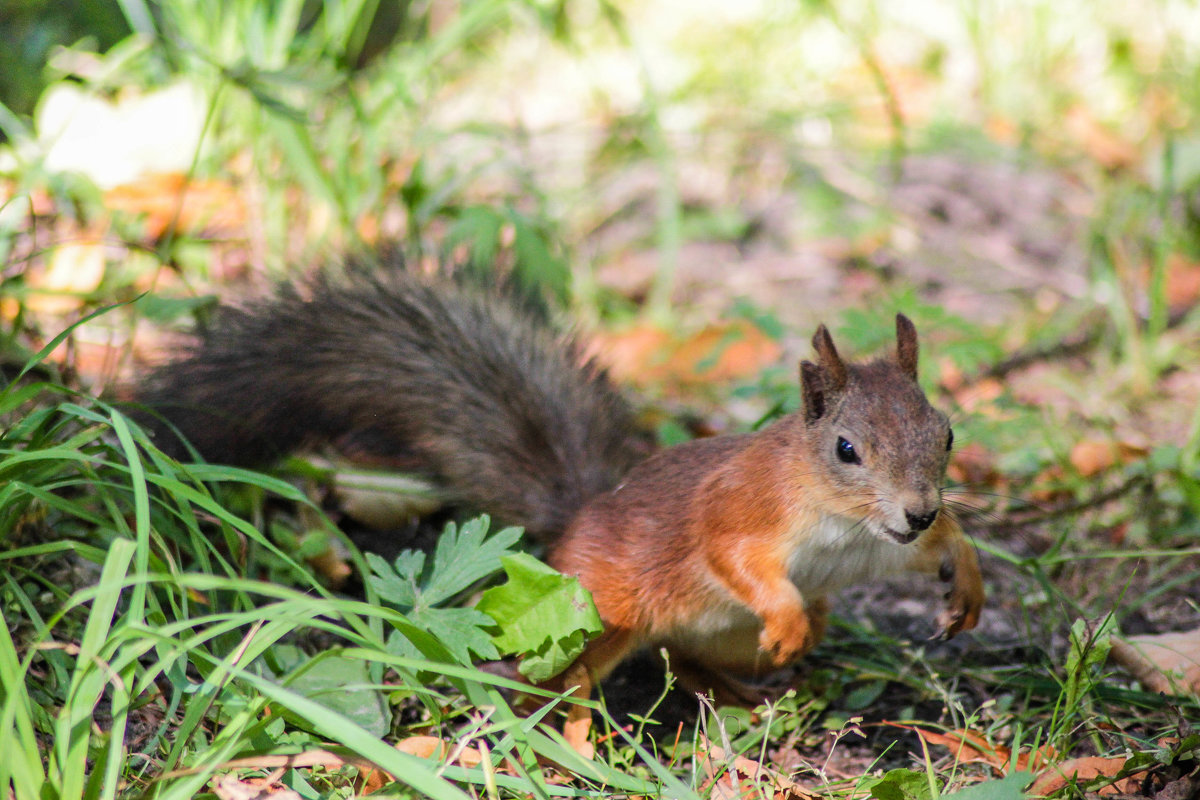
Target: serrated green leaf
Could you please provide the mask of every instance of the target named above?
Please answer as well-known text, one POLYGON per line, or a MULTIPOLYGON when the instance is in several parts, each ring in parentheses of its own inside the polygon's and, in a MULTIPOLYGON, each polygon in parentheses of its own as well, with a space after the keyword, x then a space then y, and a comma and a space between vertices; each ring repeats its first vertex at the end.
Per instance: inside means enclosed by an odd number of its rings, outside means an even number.
POLYGON ((520 538, 523 532, 521 528, 509 527, 488 535, 491 520, 485 515, 464 523, 458 531, 453 524, 447 525, 437 544, 430 573, 422 591, 424 604, 433 605, 442 602, 464 591, 480 580, 497 571, 503 558, 513 552, 511 548, 520 538))
POLYGON ((471 608, 424 608, 414 612, 411 618, 414 623, 437 637, 460 663, 467 664, 472 663, 472 656, 486 660, 497 660, 500 655, 488 631, 494 624, 489 616, 471 608))
MULTIPOLYGON (((382 599, 402 611, 412 624, 439 640, 457 662, 467 664, 474 658, 495 659, 501 657, 489 630, 495 626, 492 618, 474 609, 437 607, 499 569, 502 557, 513 552, 509 549, 522 535, 521 529, 510 527, 489 535, 490 519, 482 516, 457 527, 452 522, 446 526, 430 560, 420 551, 404 551, 391 564, 375 554, 365 554, 369 569, 368 581, 382 599)), ((389 640, 389 651, 401 655, 417 655, 416 648, 398 631, 389 640)))
POLYGON ((517 554, 501 559, 509 580, 505 585, 486 590, 478 605, 479 610, 489 615, 501 630, 492 640, 503 653, 523 655, 520 671, 532 680, 543 681, 566 668, 582 651, 588 636, 602 632, 602 623, 589 594, 573 576, 565 576, 526 554, 517 554))
POLYGON ((364 555, 371 573, 367 578, 368 583, 379 594, 380 598, 405 610, 411 609, 416 603, 417 590, 416 581, 422 570, 424 559, 424 553, 407 551, 399 556, 393 564, 389 564, 386 560, 377 554, 368 552, 364 555))

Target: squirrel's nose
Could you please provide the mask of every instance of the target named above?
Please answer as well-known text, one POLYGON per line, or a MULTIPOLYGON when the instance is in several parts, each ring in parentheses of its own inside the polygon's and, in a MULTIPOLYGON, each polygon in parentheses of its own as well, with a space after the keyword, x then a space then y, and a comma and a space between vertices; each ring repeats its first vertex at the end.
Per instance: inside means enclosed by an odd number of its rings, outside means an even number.
POLYGON ((935 509, 924 514, 915 514, 906 510, 905 515, 911 530, 916 531, 923 531, 927 529, 932 525, 938 514, 938 509, 935 509))

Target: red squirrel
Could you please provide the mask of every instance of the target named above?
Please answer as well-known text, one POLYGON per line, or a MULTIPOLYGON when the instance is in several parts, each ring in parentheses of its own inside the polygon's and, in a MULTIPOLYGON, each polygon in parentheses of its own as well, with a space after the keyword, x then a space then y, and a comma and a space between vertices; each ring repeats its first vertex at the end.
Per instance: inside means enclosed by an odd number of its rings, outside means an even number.
POLYGON ((166 451, 185 455, 177 430, 209 461, 260 466, 305 444, 323 440, 427 474, 459 503, 523 526, 548 545, 550 564, 579 578, 594 598, 605 628, 563 678, 590 689, 635 648, 650 644, 667 647, 673 668, 688 685, 731 699, 747 698, 738 676, 757 676, 803 657, 824 635, 829 593, 849 584, 912 570, 952 583, 939 623, 946 637, 975 626, 985 597, 974 550, 940 498, 954 437, 946 417, 930 405, 917 382, 918 342, 912 322, 897 314, 895 354, 862 364, 844 363, 824 325, 813 338, 817 359, 800 364, 803 408, 754 433, 718 436, 667 448, 645 460, 629 405, 572 336, 555 333, 543 315, 505 291, 392 270, 283 286, 273 296, 240 309, 224 308, 191 351, 147 375, 137 398, 159 416, 145 418, 166 451))
POLYGON ((819 360, 800 364, 804 408, 755 433, 700 439, 665 450, 635 468, 613 489, 592 499, 575 516, 563 537, 552 546, 550 563, 591 590, 606 629, 579 659, 591 680, 601 680, 632 650, 649 642, 667 647, 673 668, 686 683, 730 699, 744 699, 746 689, 730 676, 756 676, 799 659, 823 637, 828 609, 826 594, 854 583, 914 570, 953 582, 940 620, 942 636, 975 627, 985 596, 974 550, 940 498, 954 437, 945 415, 931 407, 917 382, 917 336, 911 321, 898 314, 896 357, 859 364, 843 363, 825 326, 819 327, 812 341, 819 360))

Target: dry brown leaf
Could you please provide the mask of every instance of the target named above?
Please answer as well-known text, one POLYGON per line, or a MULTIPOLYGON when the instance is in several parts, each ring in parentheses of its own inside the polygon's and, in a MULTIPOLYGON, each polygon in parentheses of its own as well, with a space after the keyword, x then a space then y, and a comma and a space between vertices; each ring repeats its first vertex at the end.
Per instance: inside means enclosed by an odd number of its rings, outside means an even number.
POLYGON ((396 743, 397 750, 422 758, 436 758, 441 761, 451 757, 454 763, 467 768, 477 766, 481 763, 483 756, 477 748, 467 747, 457 747, 452 749, 446 742, 437 737, 429 736, 413 736, 396 743))
POLYGON ((642 385, 653 383, 660 373, 659 363, 665 361, 671 338, 667 332, 657 327, 643 325, 616 332, 604 332, 594 336, 588 349, 603 363, 618 382, 642 385))
POLYGON ((1113 442, 1091 439, 1087 439, 1077 442, 1070 451, 1069 461, 1082 477, 1092 477, 1111 468, 1117 462, 1117 454, 1113 442))
POLYGON ((262 778, 252 778, 242 779, 232 773, 212 777, 212 786, 213 794, 221 800, 300 800, 300 795, 293 790, 273 780, 262 778))
POLYGON ((945 733, 941 733, 899 723, 885 722, 885 724, 910 730, 930 744, 946 747, 958 763, 971 762, 986 763, 1001 774, 1007 774, 1011 768, 1021 771, 1037 771, 1057 757, 1055 751, 1047 746, 1028 752, 1019 752, 1014 759, 1011 748, 990 744, 982 734, 965 729, 959 729, 945 733))
POLYGON ((1181 312, 1195 305, 1200 298, 1200 262, 1192 260, 1178 253, 1173 253, 1168 256, 1166 264, 1165 293, 1168 306, 1172 311, 1181 312))
POLYGON ((957 483, 970 487, 987 486, 996 486, 1001 482, 1002 476, 996 464, 995 456, 982 445, 977 442, 971 442, 954 451, 947 473, 950 478, 957 483))
POLYGON ((938 361, 939 379, 939 383, 943 388, 952 393, 956 392, 963 388, 966 382, 965 374, 951 358, 943 358, 938 361))
POLYGON ((685 387, 724 383, 754 375, 778 360, 782 351, 780 345, 750 322, 737 321, 709 326, 694 334, 681 338, 654 326, 642 325, 619 332, 599 334, 593 338, 590 350, 618 381, 641 385, 665 385, 669 387, 685 387))
POLYGON ((317 766, 335 769, 345 765, 351 765, 363 769, 372 768, 372 763, 364 759, 351 755, 339 755, 327 750, 310 750, 288 755, 262 755, 230 760, 222 764, 222 768, 233 769, 278 769, 309 768, 317 766))
POLYGON ((966 411, 977 413, 992 417, 998 416, 998 412, 993 403, 1005 393, 1005 385, 997 378, 986 378, 969 384, 965 384, 952 393, 957 403, 966 411))
POLYGON ((1084 106, 1075 106, 1066 113, 1065 128, 1068 135, 1092 158, 1107 169, 1117 169, 1133 166, 1139 163, 1141 156, 1140 149, 1100 122, 1084 106))
POLYGON ((1117 662, 1128 670, 1150 691, 1168 693, 1183 691, 1200 695, 1200 627, 1191 631, 1125 638, 1114 638, 1112 645, 1112 655, 1117 662))
POLYGON ((1004 772, 1012 761, 1011 749, 998 745, 991 745, 981 734, 965 729, 959 729, 944 734, 917 727, 910 727, 916 734, 928 743, 945 747, 950 751, 957 763, 972 762, 983 762, 1000 772, 1004 772))
POLYGON ((373 794, 392 782, 392 778, 390 774, 383 770, 375 767, 372 767, 360 772, 359 778, 356 782, 356 790, 359 795, 368 795, 373 794))
MULTIPOLYGON (((1049 767, 1039 775, 1026 794, 1033 796, 1043 796, 1056 791, 1074 781, 1085 781, 1101 776, 1115 776, 1127 761, 1122 757, 1082 757, 1065 761, 1049 767)), ((1105 795, 1137 792, 1138 782, 1135 778, 1126 778, 1099 790, 1099 794, 1105 795)))
POLYGON ((187 232, 212 231, 228 235, 240 232, 245 220, 245 210, 240 197, 230 184, 222 181, 189 179, 182 173, 153 173, 134 181, 117 186, 105 193, 104 201, 107 208, 137 216, 144 215, 146 237, 153 240, 162 237, 170 228, 187 232))
POLYGON ((1072 494, 1064 485, 1064 468, 1059 464, 1053 464, 1039 472, 1033 480, 1033 487, 1027 491, 1030 498, 1038 503, 1048 503, 1071 498, 1072 494))
POLYGON ((736 322, 728 324, 710 326, 681 342, 669 364, 674 368, 674 377, 684 384, 722 383, 755 375, 778 360, 782 352, 780 345, 753 324, 746 322, 736 322))
POLYGON ((701 737, 699 743, 700 747, 695 756, 707 778, 713 782, 710 791, 710 800, 734 800, 745 797, 762 797, 764 788, 769 789, 774 800, 809 800, 818 796, 776 771, 748 758, 727 753, 724 749, 701 737))
POLYGON ((353 571, 345 558, 339 554, 331 544, 321 553, 307 559, 310 566, 334 588, 340 587, 350 576, 353 571))

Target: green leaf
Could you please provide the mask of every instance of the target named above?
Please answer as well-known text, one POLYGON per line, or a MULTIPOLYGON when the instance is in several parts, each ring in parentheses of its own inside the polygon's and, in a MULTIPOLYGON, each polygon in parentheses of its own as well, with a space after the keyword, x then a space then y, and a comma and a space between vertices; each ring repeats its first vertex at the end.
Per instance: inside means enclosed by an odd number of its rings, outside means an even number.
MULTIPOLYGON (((415 550, 402 553, 390 564, 376 554, 365 554, 370 573, 366 578, 380 598, 403 612, 413 624, 437 638, 459 663, 470 663, 473 657, 496 660, 500 655, 488 630, 495 626, 492 618, 474 609, 439 607, 499 570, 502 558, 512 553, 511 547, 521 537, 522 529, 509 527, 489 535, 490 519, 482 516, 457 527, 452 522, 445 527, 431 559, 415 550)), ((399 655, 417 655, 417 650, 399 632, 388 640, 388 650, 399 655)))
POLYGON ((869 790, 870 796, 878 800, 933 800, 929 777, 925 773, 902 768, 890 770, 881 777, 864 783, 863 787, 869 790))
POLYGON ((369 663, 363 659, 347 657, 337 650, 325 652, 309 660, 297 646, 277 643, 272 649, 272 656, 280 662, 297 664, 296 675, 285 683, 289 688, 331 710, 340 713, 376 736, 383 736, 390 729, 391 715, 384 695, 372 681, 369 672, 369 663))
POLYGON ((404 610, 408 610, 415 606, 419 589, 414 576, 419 576, 423 569, 425 555, 418 551, 405 551, 398 556, 393 565, 377 554, 371 552, 363 553, 371 573, 367 577, 368 583, 378 594, 381 599, 404 610))
POLYGON ((1015 771, 1001 779, 986 781, 966 787, 949 795, 943 796, 942 800, 1006 800, 1024 800, 1026 796, 1025 789, 1034 780, 1034 774, 1027 772, 1015 771))
MULTIPOLYGON (((472 608, 424 608, 409 612, 410 621, 418 627, 427 631, 441 642, 459 664, 472 664, 472 654, 479 659, 492 660, 500 658, 501 653, 497 650, 489 631, 495 625, 491 617, 472 608)), ((398 632, 388 640, 388 652, 407 657, 421 657, 423 653, 398 632)))
POLYGON ((489 536, 490 519, 485 515, 464 523, 458 533, 452 523, 446 526, 434 553, 431 573, 424 591, 424 601, 431 605, 444 601, 470 588, 478 581, 496 572, 503 558, 513 552, 511 548, 521 537, 523 530, 515 527, 505 528, 489 536))
POLYGON ((515 554, 501 559, 509 580, 505 585, 486 590, 477 608, 494 619, 501 632, 494 637, 495 645, 504 653, 522 655, 520 672, 533 681, 543 681, 563 670, 582 652, 588 637, 602 632, 602 623, 589 594, 573 576, 565 576, 526 554, 515 554))

